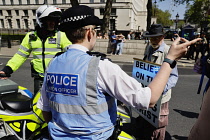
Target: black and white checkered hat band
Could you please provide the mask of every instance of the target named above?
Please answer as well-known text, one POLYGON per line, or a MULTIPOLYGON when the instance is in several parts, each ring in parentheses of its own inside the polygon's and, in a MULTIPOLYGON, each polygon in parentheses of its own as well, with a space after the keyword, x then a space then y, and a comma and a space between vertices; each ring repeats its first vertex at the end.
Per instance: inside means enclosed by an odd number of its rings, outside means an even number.
POLYGON ((82 15, 80 16, 69 17, 65 19, 62 21, 61 22, 61 23, 65 23, 69 22, 82 20, 92 15, 82 15))

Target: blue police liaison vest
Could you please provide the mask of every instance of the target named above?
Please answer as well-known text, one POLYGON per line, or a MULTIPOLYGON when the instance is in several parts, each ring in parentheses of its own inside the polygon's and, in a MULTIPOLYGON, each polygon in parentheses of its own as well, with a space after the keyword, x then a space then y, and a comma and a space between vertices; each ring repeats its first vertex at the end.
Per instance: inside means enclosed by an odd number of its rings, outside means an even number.
POLYGON ((97 85, 98 66, 100 57, 91 56, 84 52, 80 50, 76 49, 69 49, 68 51, 53 59, 46 74, 45 78, 47 98, 48 98, 51 109, 52 114, 52 118, 51 125, 48 125, 49 129, 57 129, 60 131, 54 131, 56 135, 62 136, 62 134, 57 134, 58 133, 65 133, 65 135, 81 135, 87 136, 88 135, 97 135, 104 132, 108 134, 105 139, 110 137, 112 133, 116 120, 116 103, 114 98, 110 96, 106 96, 98 90, 97 85), (108 133, 106 132, 111 131, 108 133))

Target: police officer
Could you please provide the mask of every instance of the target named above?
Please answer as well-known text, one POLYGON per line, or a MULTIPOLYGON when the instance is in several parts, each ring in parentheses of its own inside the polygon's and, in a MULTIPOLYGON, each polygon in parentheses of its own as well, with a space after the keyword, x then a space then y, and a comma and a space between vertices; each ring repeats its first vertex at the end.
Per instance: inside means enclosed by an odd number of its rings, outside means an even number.
MULTIPOLYGON (((42 111, 46 122, 48 122, 48 128, 52 139, 60 140, 67 139, 104 140, 109 139, 113 133, 116 122, 117 110, 115 98, 133 107, 144 109, 148 109, 148 107, 153 107, 161 95, 163 91, 171 71, 170 62, 164 62, 160 70, 149 86, 144 88, 138 81, 128 75, 117 65, 106 59, 100 60, 101 57, 92 55, 89 51, 93 50, 94 45, 96 41, 96 27, 102 23, 99 18, 95 16, 91 8, 83 5, 78 6, 70 8, 63 12, 60 28, 64 31, 71 42, 73 43, 66 52, 54 58, 51 62, 46 72, 40 98, 37 105, 42 111)), ((187 46, 196 41, 196 40, 190 42, 184 39, 180 40, 187 42, 182 44, 177 45, 180 39, 179 37, 173 44, 167 56, 173 63, 187 51, 187 46)))
POLYGON ((27 33, 22 42, 17 53, 10 59, 4 68, 0 72, 1 73, 6 74, 8 77, 20 67, 30 55, 32 52, 33 56, 33 60, 31 62, 31 67, 32 77, 34 77, 34 93, 37 93, 42 83, 44 75, 45 70, 48 65, 49 61, 54 57, 57 52, 65 51, 66 49, 71 43, 66 36, 65 33, 57 30, 57 27, 60 20, 61 14, 62 14, 60 9, 54 6, 48 5, 44 5, 39 7, 36 11, 36 20, 38 25, 35 27, 35 31, 29 32, 27 33))

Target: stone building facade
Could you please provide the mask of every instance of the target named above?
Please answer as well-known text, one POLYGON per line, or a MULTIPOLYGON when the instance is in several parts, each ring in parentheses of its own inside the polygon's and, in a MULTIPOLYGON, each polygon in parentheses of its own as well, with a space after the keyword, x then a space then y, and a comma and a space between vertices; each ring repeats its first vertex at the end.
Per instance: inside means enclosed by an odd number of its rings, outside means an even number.
MULTIPOLYGON (((70 0, 0 0, 0 29, 15 30, 23 29, 28 30, 34 29, 36 22, 35 14, 37 8, 45 3, 46 4, 58 6, 63 11, 68 8, 71 7, 70 0)), ((112 9, 110 21, 110 30, 115 30, 124 32, 135 31, 145 31, 146 29, 146 22, 147 12, 146 5, 148 0, 113 0, 113 4, 112 9)), ((104 10, 106 4, 106 0, 78 0, 81 6, 82 5, 87 5, 93 8, 95 15, 96 15, 101 19, 103 18, 104 10)))

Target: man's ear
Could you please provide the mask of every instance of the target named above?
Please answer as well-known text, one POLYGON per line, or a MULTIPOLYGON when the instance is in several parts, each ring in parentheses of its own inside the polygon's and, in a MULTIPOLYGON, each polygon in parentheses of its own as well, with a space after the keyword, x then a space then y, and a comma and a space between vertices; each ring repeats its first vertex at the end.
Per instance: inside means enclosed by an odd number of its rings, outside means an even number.
POLYGON ((91 31, 89 30, 86 32, 88 41, 90 42, 90 41, 92 37, 91 31))

